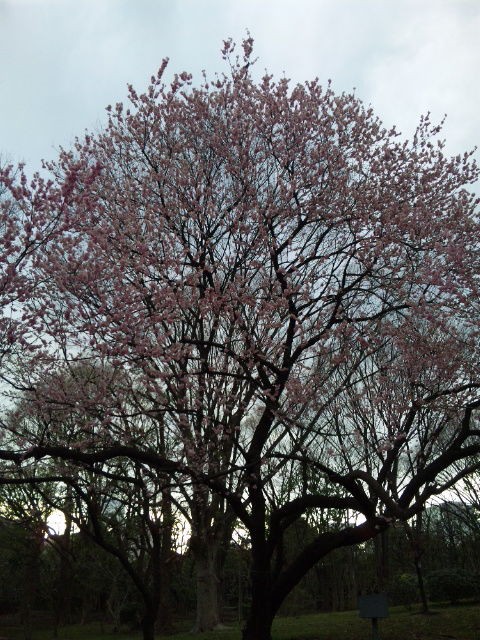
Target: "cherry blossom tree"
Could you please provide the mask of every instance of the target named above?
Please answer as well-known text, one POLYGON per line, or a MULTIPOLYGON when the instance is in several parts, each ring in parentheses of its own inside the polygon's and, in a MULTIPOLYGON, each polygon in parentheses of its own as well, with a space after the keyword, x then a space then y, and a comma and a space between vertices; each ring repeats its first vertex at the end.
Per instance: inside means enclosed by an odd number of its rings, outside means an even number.
POLYGON ((0 162, 0 308, 1 312, 0 323, 0 355, 2 362, 14 349, 14 345, 19 339, 18 322, 13 313, 13 307, 16 300, 25 298, 28 291, 28 280, 25 276, 24 269, 31 253, 35 249, 36 239, 33 225, 27 216, 23 216, 19 204, 19 200, 26 199, 26 194, 19 191, 25 187, 26 179, 23 174, 17 185, 13 186, 19 172, 13 172, 13 167, 0 162), (9 193, 13 188, 13 194, 9 193))
POLYGON ((10 383, 16 378, 15 373, 20 353, 24 364, 27 358, 36 359, 40 344, 38 338, 40 326, 36 313, 30 313, 25 303, 32 299, 41 273, 34 268, 35 258, 43 251, 56 233, 64 229, 64 211, 68 200, 69 190, 63 185, 59 192, 50 180, 45 180, 38 172, 29 181, 22 163, 16 168, 0 159, 0 375, 5 382, 10 383))
MULTIPOLYGON (((164 85, 165 61, 144 95, 130 87, 130 106, 111 106, 105 131, 86 137, 48 166, 53 181, 45 193, 36 186, 15 195, 20 207, 26 198, 63 224, 33 261, 39 284, 25 308, 45 346, 42 357, 51 369, 89 358, 105 364, 105 371, 125 371, 137 388, 135 407, 109 395, 107 382, 92 396, 77 392, 73 401, 86 419, 75 441, 40 442, 29 438, 1 456, 18 464, 27 458, 51 456, 88 465, 123 456, 171 477, 172 484, 187 487, 199 518, 191 517, 193 533, 205 545, 212 543, 209 526, 228 506, 250 537, 252 606, 244 631, 244 639, 269 640, 272 620, 286 596, 311 567, 333 549, 370 540, 396 520, 410 519, 431 496, 453 483, 449 468, 465 459, 465 473, 477 465, 480 448, 478 354, 479 234, 478 201, 468 188, 479 176, 470 153, 449 159, 428 116, 423 117, 411 141, 381 123, 353 94, 338 94, 314 81, 295 86, 266 74, 258 83, 252 76, 252 40, 248 37, 238 58, 231 40, 222 49, 230 71, 193 87, 189 74, 177 75, 169 87, 164 85), (286 566, 280 561, 284 532, 307 512, 326 508, 356 513, 350 524, 320 534, 286 566), (277 490, 278 478, 293 468, 304 480, 286 500, 277 490), (171 446, 163 450, 155 446, 155 428, 171 446), (156 426, 146 434, 138 414, 156 426)), ((36 402, 70 405, 73 395, 59 384, 36 396, 36 402)), ((28 382, 33 389, 40 374, 33 367, 28 382)))

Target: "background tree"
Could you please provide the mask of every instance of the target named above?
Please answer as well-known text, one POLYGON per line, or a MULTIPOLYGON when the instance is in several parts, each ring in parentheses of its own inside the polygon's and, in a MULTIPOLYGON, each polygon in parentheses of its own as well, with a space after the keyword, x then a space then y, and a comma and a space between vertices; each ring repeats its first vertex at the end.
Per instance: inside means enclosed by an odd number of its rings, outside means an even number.
POLYGON ((2 557, 6 562, 4 580, 13 579, 15 587, 9 590, 5 589, 4 594, 6 600, 10 606, 17 604, 19 610, 21 623, 25 640, 31 640, 35 628, 33 618, 33 611, 39 604, 43 594, 41 586, 45 583, 41 556, 46 543, 45 538, 47 527, 48 506, 40 500, 36 492, 32 486, 9 486, 7 492, 5 485, 1 487, 2 507, 2 515, 1 530, 4 549, 7 553, 2 557))
MULTIPOLYGON (((121 459, 92 464, 80 463, 72 465, 61 461, 40 462, 22 469, 5 482, 33 483, 35 476, 38 482, 36 490, 43 503, 64 514, 67 529, 73 525, 87 539, 115 558, 128 576, 138 593, 141 603, 131 618, 141 624, 146 637, 152 637, 155 625, 165 631, 171 625, 171 609, 169 599, 175 518, 168 478, 161 474, 153 474, 141 464, 121 459), (55 481, 55 491, 47 493, 39 484, 55 481)), ((111 406, 128 405, 130 426, 135 429, 143 417, 135 415, 135 390, 125 391, 125 377, 121 373, 103 370, 92 363, 83 363, 67 370, 46 376, 41 387, 25 393, 22 401, 10 414, 10 430, 16 437, 46 443, 51 447, 67 442, 73 448, 83 445, 102 424, 103 411, 98 404, 98 393, 106 401, 108 391, 111 406), (69 405, 52 402, 44 405, 37 400, 43 389, 54 386, 62 388, 69 405), (77 399, 90 397, 89 416, 77 409, 77 399)), ((113 597, 116 592, 113 588, 111 596, 105 603, 112 611, 116 610, 116 623, 118 627, 121 604, 113 597)), ((148 439, 148 419, 144 417, 141 428, 144 439, 148 439)), ((56 539, 57 545, 62 548, 69 543, 66 534, 56 539)), ((160 444, 157 440, 153 445, 159 450, 160 444)), ((68 564, 61 564, 60 569, 66 569, 68 564)))

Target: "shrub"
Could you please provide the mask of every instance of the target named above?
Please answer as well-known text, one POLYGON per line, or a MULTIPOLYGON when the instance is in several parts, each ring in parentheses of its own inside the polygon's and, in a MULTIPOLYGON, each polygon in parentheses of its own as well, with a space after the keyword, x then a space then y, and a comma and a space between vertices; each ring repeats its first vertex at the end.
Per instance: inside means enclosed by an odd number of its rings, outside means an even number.
POLYGON ((470 573, 460 569, 442 569, 431 572, 427 577, 427 581, 429 596, 432 600, 447 600, 454 605, 459 599, 472 597, 478 594, 478 578, 470 573))
POLYGON ((409 573, 404 573, 396 575, 390 590, 390 595, 392 604, 399 605, 409 605, 418 601, 418 586, 416 576, 409 573))

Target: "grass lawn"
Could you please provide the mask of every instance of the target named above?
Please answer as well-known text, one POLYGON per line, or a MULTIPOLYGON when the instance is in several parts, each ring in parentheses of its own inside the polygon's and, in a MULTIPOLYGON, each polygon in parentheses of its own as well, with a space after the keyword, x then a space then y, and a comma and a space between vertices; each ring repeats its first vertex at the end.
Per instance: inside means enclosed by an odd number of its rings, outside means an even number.
MULTIPOLYGON (((478 604, 453 607, 434 607, 434 615, 425 616, 416 614, 401 607, 392 608, 388 619, 379 622, 380 640, 480 640, 480 607, 478 604)), ((336 613, 311 615, 276 619, 273 629, 273 640, 371 640, 371 621, 359 619, 357 611, 336 613)), ((132 633, 109 633, 108 629, 102 634, 98 625, 76 625, 60 629, 59 640, 140 640, 140 634, 132 633)), ((205 633, 197 637, 201 640, 240 640, 241 635, 238 627, 219 631, 205 633)), ((23 640, 22 628, 4 627, 0 625, 0 640, 23 640)), ((44 629, 34 632, 33 640, 52 640, 52 631, 44 629)), ((168 636, 168 640, 191 640, 195 637, 188 633, 182 633, 168 636)))

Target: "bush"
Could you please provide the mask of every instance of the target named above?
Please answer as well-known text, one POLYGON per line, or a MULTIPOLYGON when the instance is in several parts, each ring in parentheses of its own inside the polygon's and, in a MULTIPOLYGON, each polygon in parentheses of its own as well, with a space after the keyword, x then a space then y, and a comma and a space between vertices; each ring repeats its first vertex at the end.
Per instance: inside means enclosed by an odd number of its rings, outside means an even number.
POLYGON ((418 585, 416 575, 409 573, 404 573, 396 575, 390 590, 391 602, 395 605, 410 605, 416 603, 418 600, 418 585))
POLYGON ((459 599, 473 597, 478 594, 478 577, 460 569, 441 569, 432 572, 428 575, 427 580, 428 590, 430 599, 435 601, 444 600, 448 600, 451 604, 455 604, 459 599))

